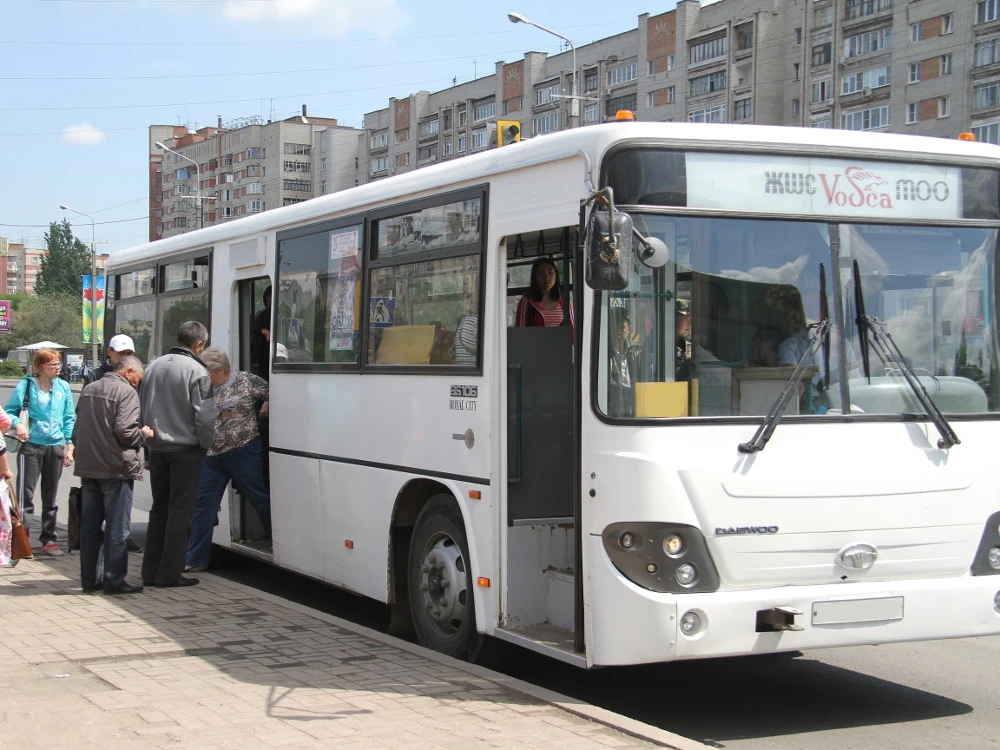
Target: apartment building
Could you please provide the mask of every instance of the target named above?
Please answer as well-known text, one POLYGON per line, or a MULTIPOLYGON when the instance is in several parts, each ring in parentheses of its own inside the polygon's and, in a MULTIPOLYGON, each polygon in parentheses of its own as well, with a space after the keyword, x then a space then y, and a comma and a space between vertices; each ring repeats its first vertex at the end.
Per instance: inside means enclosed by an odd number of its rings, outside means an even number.
POLYGON ((338 125, 335 119, 310 117, 303 106, 302 115, 282 120, 265 122, 257 118, 247 118, 237 123, 204 128, 189 134, 185 128, 169 130, 171 126, 150 126, 150 240, 163 238, 270 209, 295 203, 358 184, 357 169, 361 130, 338 125), (154 144, 158 141, 172 151, 165 151, 154 144))
POLYGON ((364 115, 361 181, 370 181, 491 147, 498 119, 517 121, 525 138, 613 119, 618 110, 630 110, 640 120, 749 123, 884 131, 950 138, 970 130, 982 141, 1000 143, 1000 0, 722 0, 704 6, 697 0, 680 0, 673 10, 657 15, 641 14, 635 29, 576 48, 577 100, 570 99, 574 75, 572 51, 551 55, 531 51, 515 62, 497 62, 493 74, 437 92, 421 91, 389 100, 386 107, 364 115))
MULTIPOLYGON (((28 248, 25 244, 12 242, 4 237, 0 237, 0 297, 19 293, 34 294, 42 260, 47 253, 47 249, 28 248)), ((100 253, 97 257, 97 274, 102 276, 109 255, 100 253)))

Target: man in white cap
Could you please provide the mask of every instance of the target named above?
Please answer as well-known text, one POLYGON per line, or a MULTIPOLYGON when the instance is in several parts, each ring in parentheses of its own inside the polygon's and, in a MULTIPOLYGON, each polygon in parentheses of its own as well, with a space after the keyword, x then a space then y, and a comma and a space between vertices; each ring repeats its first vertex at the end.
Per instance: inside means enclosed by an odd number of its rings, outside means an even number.
MULTIPOLYGON (((108 343, 106 350, 107 359, 101 365, 93 370, 87 383, 91 383, 101 379, 107 374, 113 372, 118 361, 125 356, 133 356, 135 352, 134 341, 127 335, 119 333, 112 336, 108 343)), ((129 552, 144 552, 143 547, 137 543, 129 536, 126 540, 126 547, 129 552)))
POLYGON ((121 357, 135 354, 135 349, 133 341, 128 335, 118 333, 111 337, 106 350, 107 358, 102 364, 93 371, 89 382, 93 382, 100 379, 105 375, 113 371, 117 362, 121 357))

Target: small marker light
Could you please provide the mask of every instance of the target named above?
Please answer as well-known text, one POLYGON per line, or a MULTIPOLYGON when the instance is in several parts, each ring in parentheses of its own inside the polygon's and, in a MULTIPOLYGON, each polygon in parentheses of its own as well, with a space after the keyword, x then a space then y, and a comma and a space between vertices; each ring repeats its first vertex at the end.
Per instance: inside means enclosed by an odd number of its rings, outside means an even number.
POLYGON ((619 110, 616 112, 615 119, 617 121, 635 121, 635 116, 633 112, 629 110, 619 110))
POLYGON ((675 580, 682 586, 688 587, 693 585, 697 581, 698 575, 697 567, 691 563, 684 563, 677 568, 675 575, 675 580))
POLYGON ((977 141, 975 134, 971 132, 961 132, 957 137, 958 140, 967 141, 977 141))
POLYGON ((995 570, 1000 570, 1000 547, 995 546, 990 549, 988 553, 988 561, 990 566, 995 570))
POLYGON ((348 549, 353 549, 354 547, 354 542, 351 540, 345 540, 344 542, 344 546, 348 549))
POLYGON ((663 544, 664 553, 672 557, 679 555, 684 550, 684 539, 678 534, 672 533, 664 537, 663 544))
POLYGON ((484 588, 489 588, 491 584, 490 579, 485 577, 477 577, 477 585, 484 588))
POLYGON ((646 569, 650 574, 655 574, 658 570, 658 566, 653 562, 647 564, 646 569))
POLYGON ((481 499, 481 491, 477 490, 470 490, 468 494, 470 499, 477 500, 481 499))
POLYGON ((689 611, 682 616, 680 620, 680 630, 686 635, 693 635, 701 630, 702 624, 700 616, 695 611, 689 611))
POLYGON ((632 548, 635 543, 635 539, 634 535, 630 532, 625 532, 620 535, 619 540, 619 544, 623 549, 628 550, 632 548))

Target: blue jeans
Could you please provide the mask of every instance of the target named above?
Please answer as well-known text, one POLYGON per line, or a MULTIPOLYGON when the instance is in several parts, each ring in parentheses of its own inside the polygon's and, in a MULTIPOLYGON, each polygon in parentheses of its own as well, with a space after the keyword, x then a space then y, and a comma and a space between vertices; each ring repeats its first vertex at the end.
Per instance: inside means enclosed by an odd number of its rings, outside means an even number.
POLYGON ((103 480, 83 478, 81 495, 80 548, 81 583, 84 588, 93 588, 96 582, 100 553, 103 545, 104 567, 103 587, 106 591, 118 589, 125 584, 128 567, 128 555, 126 544, 130 531, 130 519, 133 501, 133 482, 121 480, 103 480))
POLYGON ((189 539, 186 563, 188 567, 208 568, 213 530, 224 493, 230 481, 256 512, 267 535, 271 535, 270 499, 269 490, 264 482, 262 441, 258 436, 244 445, 221 454, 206 457, 202 469, 189 539))

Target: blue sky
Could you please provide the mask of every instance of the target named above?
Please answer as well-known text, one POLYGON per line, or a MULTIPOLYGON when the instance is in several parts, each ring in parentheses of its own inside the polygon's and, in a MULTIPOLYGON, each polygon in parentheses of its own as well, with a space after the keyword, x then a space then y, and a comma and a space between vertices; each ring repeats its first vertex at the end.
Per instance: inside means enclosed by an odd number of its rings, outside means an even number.
POLYGON ((527 50, 559 53, 559 39, 529 26, 509 23, 505 13, 515 11, 572 39, 576 47, 635 27, 640 13, 656 14, 674 8, 674 0, 577 0, 505 0, 509 5, 451 0, 69 0, 4 0, 0 38, 0 236, 41 248, 48 223, 68 216, 78 237, 90 242, 90 221, 58 210, 63 203, 94 216, 99 252, 114 252, 147 240, 147 127, 151 124, 183 124, 193 129, 251 115, 280 118, 295 115, 305 103, 311 115, 337 118, 341 124, 360 127, 364 113, 387 106, 388 98, 424 89, 435 91, 491 73, 497 60, 515 61, 527 50))

